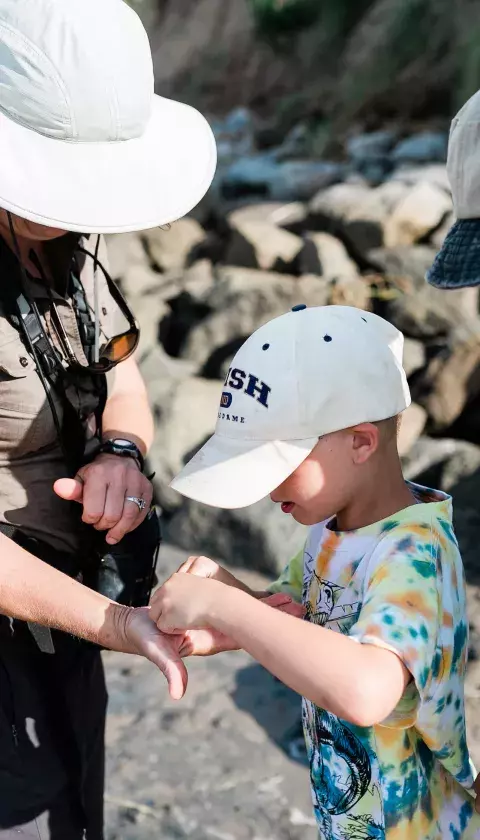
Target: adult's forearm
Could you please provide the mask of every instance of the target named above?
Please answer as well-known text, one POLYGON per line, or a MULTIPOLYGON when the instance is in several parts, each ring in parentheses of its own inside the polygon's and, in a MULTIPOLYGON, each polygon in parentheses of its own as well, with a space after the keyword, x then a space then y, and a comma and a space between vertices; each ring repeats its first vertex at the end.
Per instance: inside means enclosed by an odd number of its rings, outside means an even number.
POLYGON ((130 440, 137 445, 144 455, 148 452, 153 440, 154 432, 154 424, 146 387, 138 367, 134 359, 130 358, 117 366, 112 377, 111 386, 102 419, 102 430, 104 438, 122 437, 130 440))
POLYGON ((142 453, 146 455, 153 441, 154 431, 153 419, 146 395, 135 396, 120 395, 110 397, 106 404, 102 421, 103 428, 102 430, 104 439, 119 437, 130 440, 138 446, 142 453))
POLYGON ((124 649, 122 630, 127 610, 58 571, 22 549, 11 540, 0 534, 0 613, 11 617, 52 627, 114 649, 124 649))

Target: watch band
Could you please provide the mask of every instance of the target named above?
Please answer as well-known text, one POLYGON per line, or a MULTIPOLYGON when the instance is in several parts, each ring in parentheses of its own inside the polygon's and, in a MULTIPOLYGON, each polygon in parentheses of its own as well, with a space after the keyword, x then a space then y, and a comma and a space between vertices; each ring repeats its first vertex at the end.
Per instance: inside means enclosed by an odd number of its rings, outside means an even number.
POLYGON ((136 461, 141 472, 143 472, 145 464, 144 458, 139 448, 132 442, 124 439, 120 439, 110 439, 103 441, 99 448, 99 453, 103 453, 116 455, 120 457, 127 457, 136 461))

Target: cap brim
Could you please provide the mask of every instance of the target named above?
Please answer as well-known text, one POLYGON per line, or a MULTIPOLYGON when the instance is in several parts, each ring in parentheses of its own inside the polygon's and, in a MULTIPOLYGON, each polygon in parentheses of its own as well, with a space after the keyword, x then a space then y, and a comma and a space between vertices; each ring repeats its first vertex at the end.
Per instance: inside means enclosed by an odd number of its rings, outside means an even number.
POLYGON ((444 243, 426 277, 427 281, 433 286, 443 289, 455 289, 480 285, 480 219, 464 219, 456 222, 446 236, 444 243))
POLYGON ((143 135, 131 140, 111 142, 78 142, 52 139, 16 123, 0 111, 0 207, 31 221, 65 230, 83 233, 116 233, 148 229, 175 221, 185 215, 197 205, 209 188, 216 169, 216 145, 210 126, 201 114, 187 105, 155 96, 150 120, 143 135))
POLYGON ((281 484, 305 459, 317 444, 319 437, 292 441, 264 441, 238 440, 214 435, 190 461, 171 483, 172 488, 188 498, 216 507, 227 509, 241 508, 255 503, 267 496, 281 484))

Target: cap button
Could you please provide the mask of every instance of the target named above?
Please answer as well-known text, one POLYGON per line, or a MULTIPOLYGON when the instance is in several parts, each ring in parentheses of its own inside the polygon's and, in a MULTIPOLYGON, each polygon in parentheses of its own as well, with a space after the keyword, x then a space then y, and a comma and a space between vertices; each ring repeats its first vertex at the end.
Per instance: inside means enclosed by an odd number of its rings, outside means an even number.
POLYGON ((300 311, 305 309, 307 308, 306 304, 298 304, 294 306, 293 306, 291 311, 294 312, 300 311))

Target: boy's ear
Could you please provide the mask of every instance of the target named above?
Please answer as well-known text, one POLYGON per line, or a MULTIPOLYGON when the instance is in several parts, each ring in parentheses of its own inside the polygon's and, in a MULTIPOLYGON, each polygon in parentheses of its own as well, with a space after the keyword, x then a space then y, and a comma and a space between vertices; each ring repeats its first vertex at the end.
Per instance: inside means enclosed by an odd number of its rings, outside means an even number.
POLYGON ((360 465, 366 462, 377 450, 379 446, 380 436, 380 432, 378 426, 372 423, 364 423, 353 427, 351 431, 352 437, 352 454, 354 463, 360 465))

